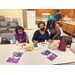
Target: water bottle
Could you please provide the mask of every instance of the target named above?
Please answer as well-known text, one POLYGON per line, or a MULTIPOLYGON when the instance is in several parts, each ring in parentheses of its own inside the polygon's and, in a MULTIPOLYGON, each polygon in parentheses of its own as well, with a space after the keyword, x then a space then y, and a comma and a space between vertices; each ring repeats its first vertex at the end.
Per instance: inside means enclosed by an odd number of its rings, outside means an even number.
POLYGON ((16 41, 16 47, 18 51, 19 49, 19 43, 17 39, 16 41))
POLYGON ((16 42, 16 46, 20 44, 19 43, 17 39, 16 42))
POLYGON ((45 44, 47 44, 47 40, 45 38, 45 44))

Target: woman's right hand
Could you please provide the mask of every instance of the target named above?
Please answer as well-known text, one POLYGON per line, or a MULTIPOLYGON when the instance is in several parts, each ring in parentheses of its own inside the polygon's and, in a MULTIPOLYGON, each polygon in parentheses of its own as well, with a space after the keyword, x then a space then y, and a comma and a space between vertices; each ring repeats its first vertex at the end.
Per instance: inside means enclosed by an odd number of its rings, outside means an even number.
POLYGON ((53 42, 51 39, 47 40, 51 43, 53 42))
POLYGON ((32 41, 36 44, 38 44, 38 41, 32 41))

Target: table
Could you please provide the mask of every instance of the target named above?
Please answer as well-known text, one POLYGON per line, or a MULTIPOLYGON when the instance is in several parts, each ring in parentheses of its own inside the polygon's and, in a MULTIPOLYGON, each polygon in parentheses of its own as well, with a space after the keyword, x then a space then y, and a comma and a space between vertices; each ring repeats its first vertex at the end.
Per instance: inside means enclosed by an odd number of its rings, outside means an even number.
POLYGON ((25 51, 23 55, 17 64, 11 63, 6 62, 6 61, 9 57, 14 51, 18 51, 16 49, 16 45, 12 44, 8 45, 0 45, 0 65, 47 65, 60 64, 72 62, 75 62, 75 54, 71 52, 68 48, 66 48, 66 52, 61 51, 57 50, 52 50, 48 49, 47 45, 43 47, 38 49, 39 50, 35 50, 26 52, 25 51), (51 61, 42 55, 41 52, 43 52, 45 50, 47 49, 56 54, 57 56, 58 54, 58 57, 52 61, 51 61))

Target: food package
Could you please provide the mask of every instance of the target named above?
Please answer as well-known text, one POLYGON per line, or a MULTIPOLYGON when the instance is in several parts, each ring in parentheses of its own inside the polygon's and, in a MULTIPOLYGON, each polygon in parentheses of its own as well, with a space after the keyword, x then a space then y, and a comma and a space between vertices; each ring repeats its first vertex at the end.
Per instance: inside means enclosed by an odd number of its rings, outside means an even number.
POLYGON ((26 50, 24 51, 31 51, 35 48, 31 45, 30 45, 24 49, 26 50))
POLYGON ((22 44, 20 44, 19 47, 22 48, 26 46, 26 44, 24 43, 22 44))
POLYGON ((49 44, 49 48, 53 50, 57 50, 59 47, 60 40, 54 40, 53 42, 49 44))

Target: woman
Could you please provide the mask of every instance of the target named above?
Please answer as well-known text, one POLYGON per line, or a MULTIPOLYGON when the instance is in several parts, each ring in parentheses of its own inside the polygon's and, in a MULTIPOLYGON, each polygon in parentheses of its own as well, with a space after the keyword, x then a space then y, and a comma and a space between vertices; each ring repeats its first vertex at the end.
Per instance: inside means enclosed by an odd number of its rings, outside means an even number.
POLYGON ((58 24, 55 23, 54 16, 53 15, 49 15, 48 18, 47 27, 46 25, 46 30, 49 29, 50 33, 49 41, 51 44, 52 40, 54 40, 55 39, 56 41, 61 34, 61 32, 58 24))
POLYGON ((33 36, 32 41, 36 44, 38 44, 40 42, 44 42, 45 40, 49 40, 49 35, 47 31, 45 31, 45 23, 41 21, 41 22, 38 23, 39 30, 36 31, 33 36))
POLYGON ((20 27, 22 26, 17 26, 15 29, 16 34, 15 32, 14 37, 14 42, 15 44, 17 39, 19 43, 28 43, 28 36, 26 32, 24 32, 24 28, 20 27))

